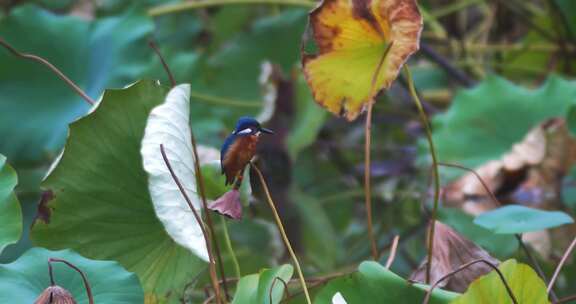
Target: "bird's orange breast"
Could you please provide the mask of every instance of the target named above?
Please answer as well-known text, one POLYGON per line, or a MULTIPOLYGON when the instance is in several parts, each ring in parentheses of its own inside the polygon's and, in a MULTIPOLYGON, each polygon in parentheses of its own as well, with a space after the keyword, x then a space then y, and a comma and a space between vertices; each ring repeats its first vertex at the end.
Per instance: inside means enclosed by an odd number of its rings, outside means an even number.
POLYGON ((256 147, 258 140, 258 135, 251 135, 249 136, 243 136, 238 138, 229 148, 223 160, 223 164, 224 170, 228 180, 233 180, 248 163, 254 156, 256 152, 256 147))

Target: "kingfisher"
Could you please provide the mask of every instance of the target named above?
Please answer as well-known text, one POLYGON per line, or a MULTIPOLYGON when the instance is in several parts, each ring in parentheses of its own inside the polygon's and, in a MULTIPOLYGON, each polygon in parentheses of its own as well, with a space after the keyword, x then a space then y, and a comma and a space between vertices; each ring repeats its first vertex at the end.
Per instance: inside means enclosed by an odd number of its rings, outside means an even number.
POLYGON ((238 189, 241 185, 244 169, 256 153, 256 146, 260 137, 263 133, 270 134, 274 134, 273 130, 263 128, 256 119, 249 117, 241 117, 237 122, 235 130, 227 137, 221 149, 221 166, 222 172, 226 177, 225 185, 234 184, 234 189, 238 189))

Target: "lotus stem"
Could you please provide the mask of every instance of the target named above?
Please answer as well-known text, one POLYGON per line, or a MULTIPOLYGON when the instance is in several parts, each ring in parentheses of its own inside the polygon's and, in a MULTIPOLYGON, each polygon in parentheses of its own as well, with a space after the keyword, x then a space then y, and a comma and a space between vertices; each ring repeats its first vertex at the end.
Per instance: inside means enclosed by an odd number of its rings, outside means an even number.
POLYGON ((305 7, 312 8, 318 4, 314 2, 305 0, 199 0, 201 1, 183 2, 172 4, 161 5, 148 10, 148 16, 154 17, 167 14, 178 13, 185 11, 213 6, 243 4, 261 4, 284 5, 305 7))
POLYGON ((407 64, 404 65, 404 70, 406 74, 410 93, 418 109, 422 123, 424 126, 432 160, 433 166, 434 188, 434 194, 433 207, 431 215, 428 237, 428 251, 426 269, 426 283, 430 284, 430 270, 432 265, 433 247, 435 228, 435 224, 437 216, 437 211, 439 203, 440 183, 439 177, 438 162, 430 125, 425 111, 416 91, 412 76, 407 64))
POLYGON ((48 68, 53 72, 61 79, 81 97, 89 104, 92 105, 96 104, 96 101, 89 96, 77 85, 55 66, 47 60, 39 56, 31 54, 22 53, 18 51, 11 45, 7 43, 4 39, 0 38, 0 44, 14 55, 18 57, 31 60, 40 63, 48 68))
POLYGON ((55 285, 52 266, 51 264, 54 262, 58 262, 63 263, 69 267, 73 269, 81 275, 84 284, 88 299, 89 303, 90 304, 94 304, 93 296, 92 293, 90 285, 88 280, 87 277, 83 271, 73 264, 63 259, 55 258, 49 258, 48 262, 49 268, 49 273, 51 284, 53 287, 55 285))
POLYGON ((293 250, 282 223, 270 194, 267 184, 261 172, 256 165, 250 162, 250 165, 258 175, 260 182, 264 190, 267 200, 272 212, 280 233, 284 242, 295 265, 299 278, 301 285, 303 289, 307 304, 312 304, 312 302, 307 288, 305 279, 303 274, 298 260, 293 250))
POLYGON ((497 274, 505 287, 508 294, 514 304, 518 304, 519 303, 513 293, 510 287, 501 271, 493 264, 483 259, 477 259, 479 260, 474 260, 467 263, 461 266, 455 270, 445 275, 435 282, 427 292, 426 296, 422 304, 428 304, 430 300, 433 291, 436 286, 449 277, 475 264, 479 263, 483 263, 487 265, 497 272, 497 274))
POLYGON ((242 277, 241 276, 240 266, 236 255, 233 249, 226 221, 225 217, 221 217, 220 216, 223 229, 224 238, 226 247, 231 257, 232 262, 234 267, 235 275, 238 278, 242 277))
POLYGON ((214 290, 216 301, 217 303, 221 303, 222 301, 218 280, 216 272, 216 266, 213 255, 212 251, 212 247, 209 233, 204 225, 198 212, 194 207, 179 179, 176 175, 166 154, 163 144, 161 144, 160 149, 164 162, 170 173, 172 178, 178 187, 180 192, 186 201, 203 233, 204 238, 209 258, 209 270, 212 286, 214 290))

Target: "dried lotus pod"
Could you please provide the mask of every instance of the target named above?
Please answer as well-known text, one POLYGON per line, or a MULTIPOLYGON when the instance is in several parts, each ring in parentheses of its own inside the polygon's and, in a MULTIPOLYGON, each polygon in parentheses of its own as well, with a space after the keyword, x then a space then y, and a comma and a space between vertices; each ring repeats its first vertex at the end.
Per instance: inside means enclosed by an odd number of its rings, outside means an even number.
POLYGON ((76 304, 76 302, 69 291, 57 285, 52 285, 45 289, 39 296, 35 301, 34 304, 76 304))

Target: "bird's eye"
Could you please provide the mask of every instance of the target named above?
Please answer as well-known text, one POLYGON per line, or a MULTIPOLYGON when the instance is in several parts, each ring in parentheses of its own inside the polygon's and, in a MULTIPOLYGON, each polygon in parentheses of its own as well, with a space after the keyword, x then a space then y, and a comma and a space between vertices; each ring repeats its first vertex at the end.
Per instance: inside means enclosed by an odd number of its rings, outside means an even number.
POLYGON ((238 132, 237 134, 248 134, 252 133, 252 129, 251 128, 248 128, 244 129, 238 132))

